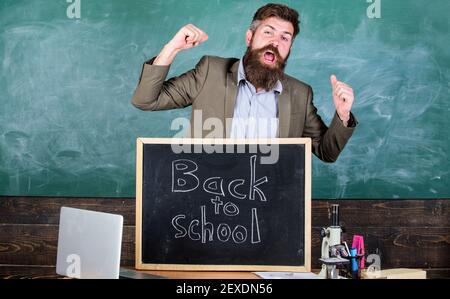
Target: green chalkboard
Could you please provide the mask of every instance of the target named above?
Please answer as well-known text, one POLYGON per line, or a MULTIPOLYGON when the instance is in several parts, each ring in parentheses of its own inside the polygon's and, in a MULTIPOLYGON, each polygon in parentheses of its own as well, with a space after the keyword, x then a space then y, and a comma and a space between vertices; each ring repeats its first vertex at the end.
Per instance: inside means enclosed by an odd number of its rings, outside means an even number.
MULTIPOLYGON (((143 113, 132 106, 130 100, 140 74, 142 62, 158 53, 161 48, 182 25, 192 23, 203 29, 210 37, 206 43, 177 57, 169 75, 178 75, 192 68, 203 54, 241 58, 245 50, 244 34, 256 9, 269 1, 251 1, 167 0, 163 1, 81 0, 80 18, 68 18, 67 10, 70 4, 65 0, 1 0, 0 8, 0 195, 15 195, 131 197, 135 194, 135 142, 137 137, 169 137, 175 134, 170 128, 171 120, 181 116, 189 117, 190 109, 143 113)), ((304 0, 283 2, 300 11, 302 17, 301 32, 296 40, 288 64, 287 73, 313 86, 316 105, 326 123, 330 122, 335 110, 330 96, 329 75, 334 72, 339 79, 353 85, 356 95, 354 112, 361 124, 336 163, 328 165, 313 158, 313 198, 450 198, 450 140, 449 136, 450 86, 449 18, 450 0, 400 0, 392 1, 380 0, 380 18, 369 18, 367 12, 370 3, 365 0, 304 0)))

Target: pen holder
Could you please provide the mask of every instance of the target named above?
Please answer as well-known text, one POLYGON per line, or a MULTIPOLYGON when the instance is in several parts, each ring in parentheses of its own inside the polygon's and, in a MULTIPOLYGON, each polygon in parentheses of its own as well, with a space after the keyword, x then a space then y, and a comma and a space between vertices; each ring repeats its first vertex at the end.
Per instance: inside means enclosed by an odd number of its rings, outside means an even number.
POLYGON ((354 279, 358 279, 362 276, 360 274, 362 269, 361 269, 357 266, 360 264, 361 260, 364 256, 365 255, 354 255, 356 256, 352 256, 344 257, 350 261, 350 263, 346 265, 346 272, 344 276, 348 278, 354 279))

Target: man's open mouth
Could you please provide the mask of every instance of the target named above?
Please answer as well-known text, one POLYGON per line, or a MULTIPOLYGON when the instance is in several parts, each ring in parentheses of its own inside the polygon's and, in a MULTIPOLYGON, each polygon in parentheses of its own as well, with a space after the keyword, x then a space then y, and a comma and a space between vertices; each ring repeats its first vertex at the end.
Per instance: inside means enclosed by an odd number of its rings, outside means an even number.
POLYGON ((267 51, 265 51, 263 57, 264 57, 264 61, 267 63, 272 64, 275 62, 276 58, 275 53, 269 50, 267 51))

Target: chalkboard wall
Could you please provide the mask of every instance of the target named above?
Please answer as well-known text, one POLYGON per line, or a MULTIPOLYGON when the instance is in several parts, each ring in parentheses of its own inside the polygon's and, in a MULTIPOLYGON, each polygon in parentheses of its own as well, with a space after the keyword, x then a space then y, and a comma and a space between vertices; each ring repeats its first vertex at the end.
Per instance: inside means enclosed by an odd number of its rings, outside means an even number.
MULTIPOLYGON (((1 0, 0 8, 0 195, 86 196, 131 197, 135 196, 135 141, 137 137, 169 137, 175 134, 170 129, 171 120, 181 116, 189 116, 191 108, 161 112, 141 112, 129 104, 139 76, 142 62, 156 54, 176 31, 186 23, 193 23, 209 34, 209 40, 198 48, 182 53, 176 58, 169 75, 177 75, 192 68, 204 54, 241 58, 245 50, 244 35, 255 10, 268 1, 247 1, 167 0, 163 1, 81 0, 81 18, 69 18, 67 14, 68 3, 64 0, 1 0)), ((328 0, 282 1, 299 10, 302 17, 301 32, 295 42, 287 67, 287 72, 312 86, 315 93, 315 103, 326 123, 330 123, 334 110, 330 94, 329 75, 334 72, 339 79, 353 85, 356 95, 354 112, 361 123, 336 164, 326 164, 313 159, 313 198, 450 198, 449 134, 450 90, 449 18, 450 0, 410 0, 382 1, 380 18, 369 18, 367 14, 368 3, 364 0, 333 1, 328 0)))

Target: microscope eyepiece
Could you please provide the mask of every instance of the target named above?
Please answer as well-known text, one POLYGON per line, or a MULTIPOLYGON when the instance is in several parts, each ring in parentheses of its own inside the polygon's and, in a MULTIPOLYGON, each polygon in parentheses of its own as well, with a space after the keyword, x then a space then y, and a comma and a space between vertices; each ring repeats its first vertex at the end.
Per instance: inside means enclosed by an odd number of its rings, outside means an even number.
POLYGON ((339 226, 339 205, 337 204, 332 204, 331 207, 331 226, 339 226))

